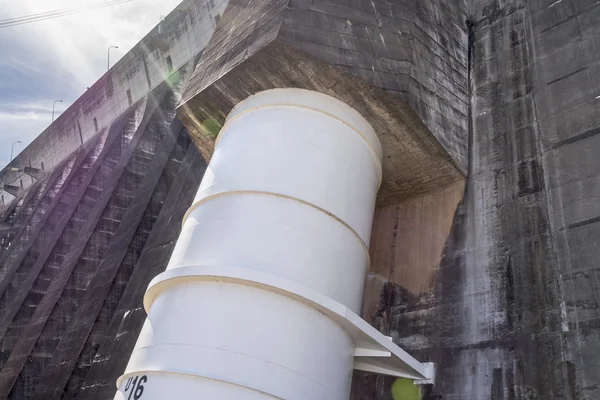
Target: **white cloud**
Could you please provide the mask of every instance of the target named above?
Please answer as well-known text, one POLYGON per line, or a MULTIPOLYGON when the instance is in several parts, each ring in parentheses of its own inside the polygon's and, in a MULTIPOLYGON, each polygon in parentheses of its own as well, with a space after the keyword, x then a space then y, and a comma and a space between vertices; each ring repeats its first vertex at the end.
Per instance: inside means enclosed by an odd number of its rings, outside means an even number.
MULTIPOLYGON (((34 39, 32 44, 39 44, 36 50, 43 49, 45 54, 59 63, 66 70, 72 70, 89 85, 105 72, 107 47, 111 45, 118 45, 119 49, 111 51, 112 64, 128 51, 159 22, 159 16, 168 14, 181 0, 132 0, 134 1, 113 6, 63 17, 4 29, 16 32, 26 29, 26 34, 34 39)), ((91 4, 98 4, 99 0, 43 0, 20 0, 20 2, 7 2, 2 14, 26 15, 67 8, 77 8, 91 4)))
MULTIPOLYGON (((45 129, 50 125, 52 118, 52 106, 50 101, 33 101, 21 103, 0 103, 0 169, 7 165, 10 160, 10 153, 13 142, 22 141, 14 146, 14 154, 15 156, 22 150, 45 129)), ((71 104, 57 104, 55 110, 55 116, 57 116, 71 104)))
POLYGON ((17 141, 22 141, 14 146, 14 156, 24 149, 26 145, 38 136, 49 124, 48 114, 31 112, 23 113, 16 115, 7 115, 0 112, 0 124, 1 128, 0 139, 0 169, 7 165, 10 160, 10 156, 12 144, 17 141))
POLYGON ((46 121, 47 123, 46 113, 36 112, 32 110, 16 114, 10 113, 5 113, 0 111, 0 123, 8 124, 9 123, 15 123, 20 120, 41 121, 46 121))

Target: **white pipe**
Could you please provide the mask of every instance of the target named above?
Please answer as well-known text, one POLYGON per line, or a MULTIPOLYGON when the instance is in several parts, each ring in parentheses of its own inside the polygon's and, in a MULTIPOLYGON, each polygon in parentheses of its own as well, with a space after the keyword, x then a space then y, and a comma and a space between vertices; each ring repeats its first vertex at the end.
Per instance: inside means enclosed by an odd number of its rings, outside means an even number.
POLYGON ((144 299, 148 317, 124 375, 119 378, 117 399, 211 398, 224 399, 348 400, 353 367, 418 379, 428 375, 422 366, 357 316, 361 306, 364 278, 369 263, 368 246, 377 190, 381 181, 381 147, 373 128, 358 112, 338 100, 324 94, 300 89, 275 89, 256 94, 238 104, 229 115, 216 144, 214 153, 194 203, 184 218, 183 229, 166 271, 152 281, 144 299))

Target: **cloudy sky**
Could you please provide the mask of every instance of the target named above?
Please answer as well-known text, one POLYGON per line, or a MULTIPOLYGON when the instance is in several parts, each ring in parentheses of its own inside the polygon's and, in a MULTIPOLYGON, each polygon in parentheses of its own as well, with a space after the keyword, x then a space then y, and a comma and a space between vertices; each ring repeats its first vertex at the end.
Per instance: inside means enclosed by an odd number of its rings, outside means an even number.
MULTIPOLYGON (((49 20, 4 28, 0 28, 0 169, 9 163, 12 143, 19 140, 23 143, 15 145, 15 155, 43 131, 51 122, 52 102, 59 99, 65 101, 56 105, 57 115, 72 103, 106 71, 107 57, 107 47, 117 45, 119 49, 111 49, 111 65, 128 51, 160 21, 160 17, 166 15, 179 4, 181 0, 133 0, 123 4, 49 20)), ((0 20, 65 9, 72 9, 101 3, 105 0, 0 0, 0 20)))

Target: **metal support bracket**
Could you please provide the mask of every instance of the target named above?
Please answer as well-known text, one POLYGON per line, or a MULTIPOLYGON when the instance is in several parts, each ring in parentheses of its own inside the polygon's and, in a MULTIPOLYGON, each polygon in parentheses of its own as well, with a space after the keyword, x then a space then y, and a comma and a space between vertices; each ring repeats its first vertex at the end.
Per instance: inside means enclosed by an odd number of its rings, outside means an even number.
POLYGON ((193 266, 186 266, 165 271, 151 282, 144 298, 144 307, 148 312, 158 293, 164 290, 164 285, 175 285, 182 282, 199 281, 211 281, 228 282, 254 286, 282 295, 303 303, 323 313, 342 326, 353 339, 356 346, 354 353, 355 360, 354 368, 358 370, 411 379, 417 384, 428 384, 433 383, 434 371, 432 363, 422 363, 418 361, 409 354, 347 307, 313 290, 288 280, 272 275, 248 269, 235 267, 193 266))

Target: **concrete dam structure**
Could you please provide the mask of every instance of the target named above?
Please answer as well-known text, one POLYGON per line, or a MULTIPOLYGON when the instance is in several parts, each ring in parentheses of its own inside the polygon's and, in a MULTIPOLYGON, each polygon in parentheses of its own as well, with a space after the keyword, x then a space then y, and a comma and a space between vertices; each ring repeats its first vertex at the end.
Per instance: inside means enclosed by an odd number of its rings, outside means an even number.
POLYGON ((0 399, 141 399, 178 398, 410 400, 600 400, 600 177, 600 0, 185 0, 0 173, 0 399))

